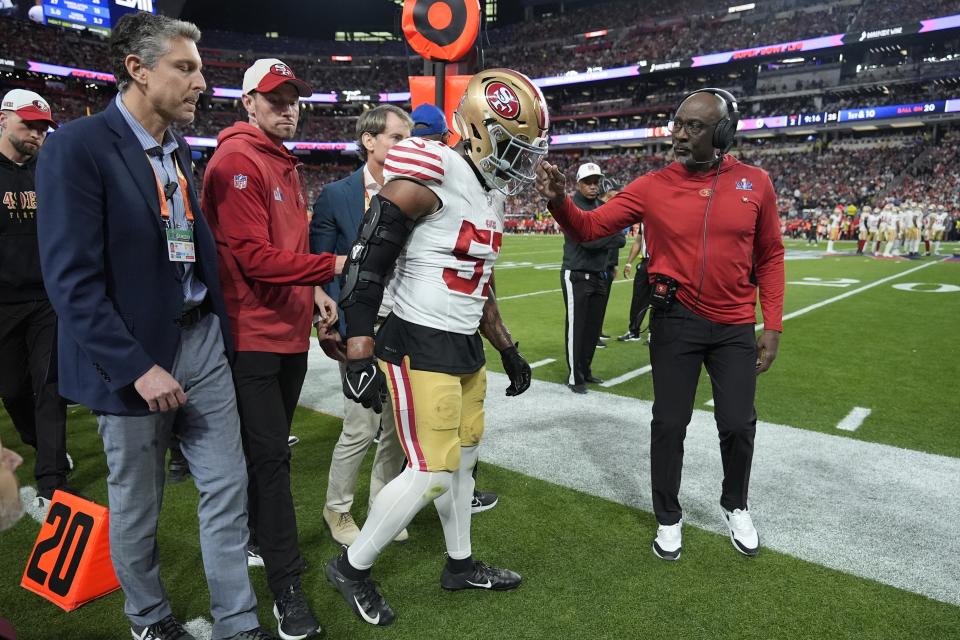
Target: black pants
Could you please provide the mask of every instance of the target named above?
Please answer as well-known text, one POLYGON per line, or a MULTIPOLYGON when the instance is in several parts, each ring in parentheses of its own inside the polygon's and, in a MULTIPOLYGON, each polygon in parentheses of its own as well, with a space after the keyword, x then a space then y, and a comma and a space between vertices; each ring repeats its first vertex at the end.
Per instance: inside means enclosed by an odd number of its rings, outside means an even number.
POLYGON ((629 332, 639 334, 643 320, 649 307, 650 299, 651 287, 649 283, 648 266, 649 260, 644 259, 637 266, 634 278, 631 305, 629 315, 629 332))
POLYGON ((269 586, 276 598, 291 584, 298 582, 305 564, 299 550, 296 518, 290 483, 290 449, 288 441, 292 421, 307 369, 307 353, 281 354, 262 352, 238 352, 233 369, 248 476, 248 506, 251 540, 258 544, 264 561, 269 586))
POLYGON ((584 272, 564 269, 561 273, 561 283, 566 311, 565 332, 566 357, 569 370, 568 384, 584 384, 586 378, 592 375, 591 365, 601 331, 606 299, 605 289, 603 280, 606 275, 598 272, 584 272))
POLYGON ((680 487, 686 430, 692 414, 701 366, 705 366, 712 383, 724 478, 719 503, 726 509, 746 509, 756 424, 756 413, 754 408, 756 347, 754 325, 724 325, 704 319, 676 302, 668 312, 654 310, 651 321, 651 339, 650 350, 654 388, 653 418, 651 428, 651 480, 654 511, 659 524, 673 525, 683 516, 678 497, 680 487))
POLYGON ((59 395, 57 383, 46 383, 56 338, 57 328, 56 314, 47 300, 0 305, 0 394, 4 406, 24 443, 36 449, 35 475, 38 491, 43 494, 50 492, 64 484, 68 468, 66 456, 66 403, 59 395))
POLYGON ((600 317, 600 332, 602 335, 602 328, 605 320, 605 316, 611 293, 612 288, 612 284, 616 278, 617 274, 617 266, 615 265, 609 268, 605 278, 601 280, 602 291, 603 295, 602 311, 600 317))

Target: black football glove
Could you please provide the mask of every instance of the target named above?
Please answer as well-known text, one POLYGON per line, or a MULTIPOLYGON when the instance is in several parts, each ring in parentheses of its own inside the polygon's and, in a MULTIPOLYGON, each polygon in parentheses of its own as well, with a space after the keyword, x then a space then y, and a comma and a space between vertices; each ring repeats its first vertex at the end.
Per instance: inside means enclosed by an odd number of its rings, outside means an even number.
POLYGON ((386 380, 384 375, 377 364, 373 356, 357 360, 347 360, 343 385, 343 390, 346 397, 360 404, 366 408, 371 408, 378 414, 382 412, 382 395, 386 389, 386 380))
POLYGON ((503 367, 511 382, 510 386, 506 390, 506 396, 514 396, 519 395, 526 391, 530 386, 532 373, 530 366, 518 350, 519 342, 500 352, 502 360, 503 367))

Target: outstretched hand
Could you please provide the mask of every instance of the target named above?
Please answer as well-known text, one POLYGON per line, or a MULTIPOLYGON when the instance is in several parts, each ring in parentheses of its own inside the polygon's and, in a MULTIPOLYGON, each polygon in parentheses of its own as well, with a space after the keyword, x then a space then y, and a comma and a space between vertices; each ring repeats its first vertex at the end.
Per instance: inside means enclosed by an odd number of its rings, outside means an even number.
POLYGON ((562 173, 557 166, 545 161, 539 163, 536 169, 536 173, 535 186, 538 192, 545 198, 549 200, 551 205, 555 206, 559 206, 563 201, 566 196, 565 192, 566 176, 562 173))

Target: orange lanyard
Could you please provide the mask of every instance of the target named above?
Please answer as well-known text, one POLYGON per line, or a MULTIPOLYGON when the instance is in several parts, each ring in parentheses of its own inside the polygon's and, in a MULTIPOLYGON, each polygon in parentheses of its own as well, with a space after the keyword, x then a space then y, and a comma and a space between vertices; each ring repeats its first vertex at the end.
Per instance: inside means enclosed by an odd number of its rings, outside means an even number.
MULTIPOLYGON (((185 207, 185 212, 186 220, 192 224, 194 220, 194 215, 189 201, 188 192, 189 187, 185 177, 181 171, 178 163, 174 159, 179 185, 180 194, 185 207)), ((170 208, 158 175, 154 168, 155 179, 160 206, 160 214, 164 223, 169 227, 171 219, 170 208)), ((150 165, 153 170, 152 162, 150 165)))

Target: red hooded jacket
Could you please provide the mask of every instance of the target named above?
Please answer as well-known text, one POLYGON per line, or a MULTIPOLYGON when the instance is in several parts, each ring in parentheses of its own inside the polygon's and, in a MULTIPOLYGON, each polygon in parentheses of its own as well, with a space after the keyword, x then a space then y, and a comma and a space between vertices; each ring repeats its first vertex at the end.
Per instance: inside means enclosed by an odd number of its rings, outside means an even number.
POLYGON ((681 284, 676 298, 685 306, 711 321, 726 324, 753 324, 756 320, 757 285, 760 290, 760 304, 766 329, 781 331, 784 289, 784 255, 775 190, 766 172, 726 155, 722 161, 715 192, 706 222, 705 214, 716 171, 701 173, 691 172, 678 162, 639 177, 607 203, 590 212, 580 211, 568 197, 558 209, 550 209, 558 223, 580 242, 607 236, 642 220, 650 257, 649 273, 670 276, 681 284))
POLYGON ((329 253, 314 255, 309 253, 307 211, 298 171, 299 161, 287 149, 272 142, 261 130, 247 123, 239 122, 219 133, 217 148, 207 167, 203 182, 202 207, 217 241, 221 283, 237 351, 259 351, 288 354, 308 351, 314 304, 313 286, 328 283, 334 277, 335 257, 329 253))

